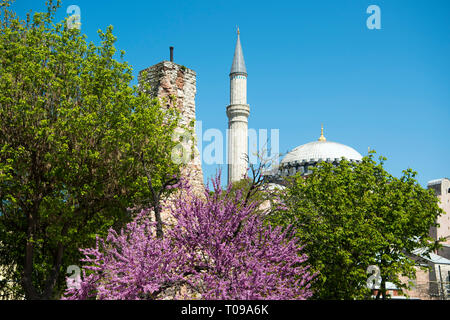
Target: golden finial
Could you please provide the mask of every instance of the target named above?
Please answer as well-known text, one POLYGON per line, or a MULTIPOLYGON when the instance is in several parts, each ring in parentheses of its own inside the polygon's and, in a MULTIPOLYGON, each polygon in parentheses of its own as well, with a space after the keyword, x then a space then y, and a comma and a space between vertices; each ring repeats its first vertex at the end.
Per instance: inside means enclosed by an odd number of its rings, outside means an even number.
POLYGON ((240 35, 239 27, 237 27, 237 34, 240 35))
POLYGON ((320 141, 326 141, 326 138, 324 136, 323 131, 324 133, 323 125, 322 123, 321 128, 321 135, 319 139, 317 140, 320 141))

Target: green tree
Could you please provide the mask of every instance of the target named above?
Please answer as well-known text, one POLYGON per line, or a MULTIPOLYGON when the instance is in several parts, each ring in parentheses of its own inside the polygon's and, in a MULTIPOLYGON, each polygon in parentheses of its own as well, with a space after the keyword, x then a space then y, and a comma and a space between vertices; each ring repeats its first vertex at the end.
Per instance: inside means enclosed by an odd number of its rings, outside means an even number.
MULTIPOLYGON (((13 286, 14 295, 23 295, 28 299, 43 299, 58 298, 65 287, 65 272, 67 267, 78 262, 80 257, 79 248, 92 246, 96 235, 105 236, 109 228, 119 229, 130 217, 129 207, 159 208, 159 199, 173 190, 167 187, 176 183, 181 168, 171 160, 171 151, 177 143, 171 138, 180 118, 174 107, 168 110, 161 108, 157 100, 152 100, 146 93, 146 86, 129 86, 132 79, 132 69, 123 59, 123 50, 119 62, 116 58, 115 39, 109 26, 106 32, 99 31, 101 45, 87 44, 86 37, 76 29, 68 29, 66 22, 54 23, 54 17, 59 4, 49 1, 47 12, 28 15, 26 20, 20 19, 10 8, 11 0, 1 0, 0 63, 0 270, 13 286)), ((157 216, 158 226, 162 230, 161 218, 157 216)))
POLYGON ((408 285, 399 281, 399 275, 415 278, 414 262, 408 254, 417 248, 426 248, 428 252, 439 246, 429 235, 430 227, 435 226, 437 218, 442 212, 432 191, 423 189, 414 178, 416 174, 411 169, 405 170, 400 178, 393 177, 382 167, 386 158, 380 157, 378 163, 373 159, 374 151, 357 163, 353 163, 343 159, 338 166, 323 162, 313 169, 313 173, 305 178, 299 175, 290 180, 280 197, 284 206, 283 210, 274 211, 270 217, 270 222, 277 225, 290 226, 295 230, 295 234, 305 246, 304 252, 309 256, 308 260, 314 270, 320 272, 317 280, 313 286, 315 291, 314 297, 318 299, 358 299, 369 298, 373 292, 366 286, 368 278, 367 269, 370 265, 379 266, 381 273, 381 288, 377 297, 386 297, 386 281, 392 282, 402 289, 408 285))

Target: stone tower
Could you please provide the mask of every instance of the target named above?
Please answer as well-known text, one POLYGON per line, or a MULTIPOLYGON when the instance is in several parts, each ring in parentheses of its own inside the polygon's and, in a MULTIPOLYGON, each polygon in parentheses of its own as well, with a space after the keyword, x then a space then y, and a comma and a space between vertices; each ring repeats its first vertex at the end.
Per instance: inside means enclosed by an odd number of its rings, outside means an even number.
POLYGON ((430 232, 432 237, 436 240, 440 238, 444 238, 444 242, 445 247, 440 251, 446 251, 445 258, 450 259, 450 179, 446 178, 443 178, 434 180, 428 182, 427 187, 428 189, 432 189, 439 200, 439 207, 444 210, 445 214, 438 217, 437 220, 439 227, 432 227, 430 232))
MULTIPOLYGON (((171 61, 163 61, 139 72, 139 81, 146 81, 151 87, 150 95, 160 99, 162 107, 172 108, 173 107, 177 108, 180 112, 181 117, 180 122, 181 125, 188 125, 195 120, 196 111, 195 109, 196 81, 196 75, 195 71, 173 62, 173 49, 171 46, 171 61), (148 73, 146 79, 142 79, 142 74, 145 70, 148 73), (176 98, 174 103, 172 97, 176 98)), ((195 143, 194 150, 194 157, 182 168, 182 176, 188 179, 194 191, 202 194, 204 190, 203 177, 199 152, 195 143)), ((190 145, 185 147, 190 148, 197 140, 195 132, 193 138, 189 141, 190 145)))
POLYGON ((246 174, 247 170, 248 142, 248 118, 250 111, 249 105, 247 103, 247 75, 242 48, 240 41, 240 33, 238 28, 237 33, 237 39, 233 61, 230 74, 230 105, 225 109, 228 117, 228 183, 240 180, 246 174))

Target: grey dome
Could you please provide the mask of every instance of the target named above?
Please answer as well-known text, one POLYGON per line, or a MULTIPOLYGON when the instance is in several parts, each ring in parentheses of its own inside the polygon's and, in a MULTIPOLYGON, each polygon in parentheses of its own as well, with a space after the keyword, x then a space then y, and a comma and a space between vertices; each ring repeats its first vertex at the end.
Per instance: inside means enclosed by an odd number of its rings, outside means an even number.
POLYGON ((350 147, 336 142, 328 141, 314 141, 297 147, 287 154, 280 163, 285 164, 297 161, 300 162, 313 162, 321 160, 325 161, 329 160, 333 161, 337 159, 339 160, 343 157, 347 159, 347 160, 360 161, 362 158, 361 154, 354 149, 350 147))

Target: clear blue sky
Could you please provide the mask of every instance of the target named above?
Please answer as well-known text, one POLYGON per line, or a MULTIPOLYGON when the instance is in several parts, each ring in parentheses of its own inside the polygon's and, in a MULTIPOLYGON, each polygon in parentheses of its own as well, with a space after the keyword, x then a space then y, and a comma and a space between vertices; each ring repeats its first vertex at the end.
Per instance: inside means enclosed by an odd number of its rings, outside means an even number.
MULTIPOLYGON (((297 146, 317 139, 320 134, 320 124, 324 122, 326 139, 349 145, 365 155, 369 146, 388 158, 386 168, 396 176, 409 167, 419 172, 418 179, 423 186, 431 179, 450 177, 450 72, 450 0, 381 0, 265 1, 222 1, 168 0, 160 1, 72 0, 63 2, 58 17, 62 19, 68 6, 74 4, 81 8, 82 32, 88 34, 88 39, 97 42, 96 31, 114 25, 114 34, 118 37, 117 48, 127 51, 126 59, 134 68, 134 74, 149 66, 169 58, 169 46, 175 46, 175 62, 197 71, 197 119, 202 121, 203 129, 216 128, 225 132, 227 125, 225 109, 229 101, 229 75, 236 38, 236 24, 240 28, 241 38, 248 74, 248 100, 251 110, 248 127, 259 129, 280 129, 280 151, 285 152, 297 146), (370 30, 366 27, 367 7, 374 4, 381 8, 381 30, 370 30)), ((44 9, 44 0, 19 1, 13 6, 21 16, 28 10, 38 11, 44 9)), ((217 167, 204 165, 205 177, 213 175, 217 167)))

